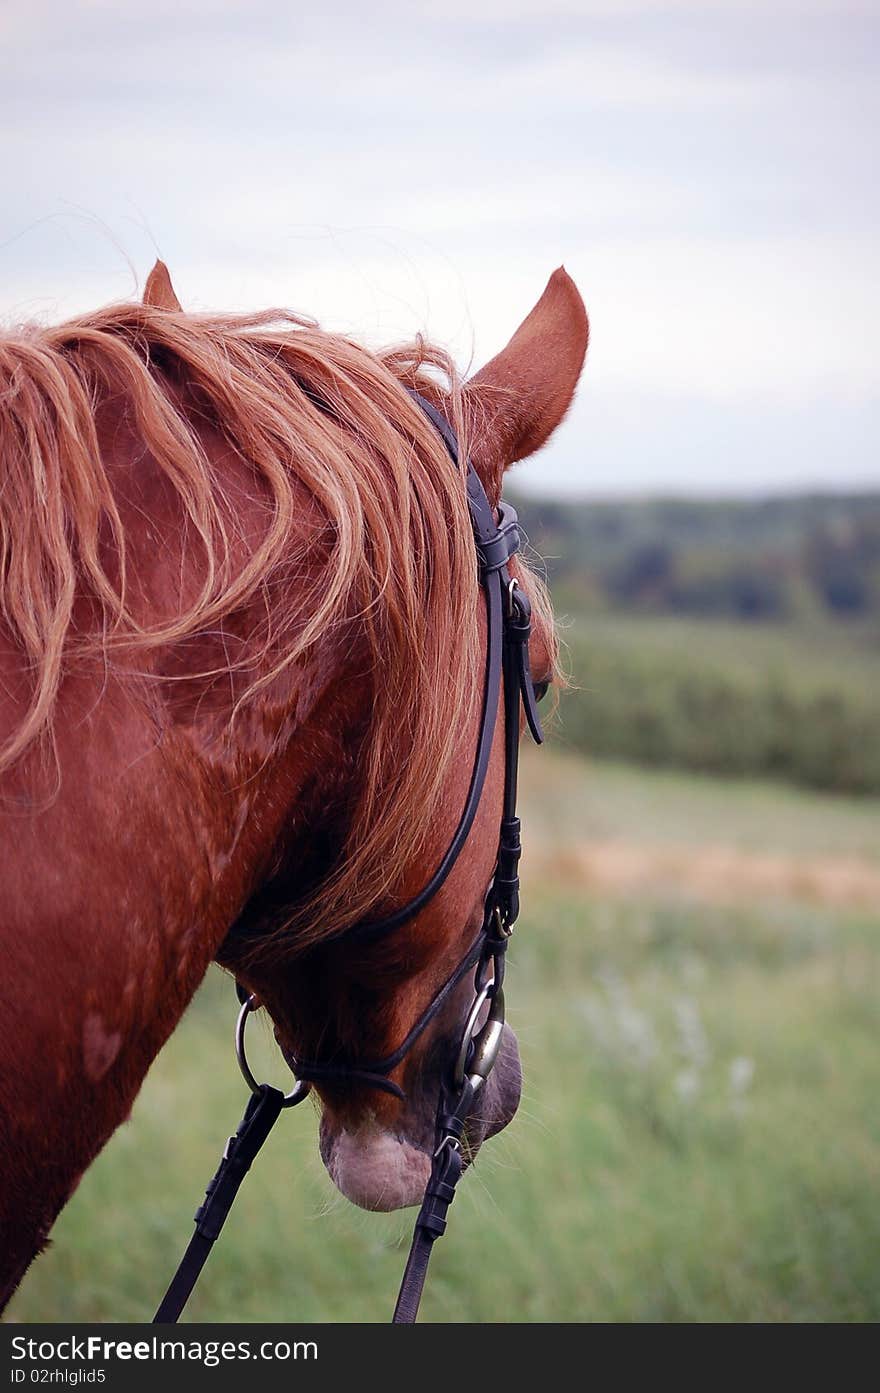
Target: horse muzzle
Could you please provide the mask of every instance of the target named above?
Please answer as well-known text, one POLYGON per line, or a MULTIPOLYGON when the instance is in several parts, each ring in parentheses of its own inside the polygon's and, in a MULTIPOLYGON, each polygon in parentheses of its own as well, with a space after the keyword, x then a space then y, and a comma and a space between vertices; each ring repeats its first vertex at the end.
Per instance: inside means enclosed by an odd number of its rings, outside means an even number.
MULTIPOLYGON (((372 1110, 355 1120, 349 1105, 343 1118, 338 1118, 333 1107, 325 1100, 320 1129, 320 1152, 330 1178, 343 1195, 359 1207, 374 1211, 388 1211, 421 1204, 430 1172, 433 1152, 436 1144, 437 1083, 426 1079, 424 1088, 410 1091, 392 1126, 381 1124, 372 1110)), ((513 1119, 519 1103, 521 1088, 521 1070, 518 1046, 512 1029, 504 1024, 494 1065, 478 1092, 465 1127, 462 1148, 466 1164, 472 1163, 484 1141, 503 1129, 513 1119)))

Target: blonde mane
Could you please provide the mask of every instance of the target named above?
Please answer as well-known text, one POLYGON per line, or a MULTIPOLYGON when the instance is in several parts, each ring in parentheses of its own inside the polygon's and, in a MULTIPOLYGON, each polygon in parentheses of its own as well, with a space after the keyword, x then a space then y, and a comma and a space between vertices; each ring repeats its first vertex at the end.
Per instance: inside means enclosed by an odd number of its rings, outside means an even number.
POLYGON ((340 864, 295 913, 301 942, 313 941, 363 918, 392 891, 401 871, 424 846, 455 748, 462 706, 480 686, 476 565, 463 483, 438 436, 402 388, 414 385, 435 398, 442 383, 444 406, 466 448, 462 385, 449 356, 424 342, 377 354, 282 311, 208 318, 127 303, 49 328, 30 326, 0 339, 0 614, 31 683, 28 709, 0 753, 0 772, 14 765, 40 738, 51 737, 60 685, 76 658, 154 652, 205 632, 256 601, 267 617, 231 664, 246 674, 229 717, 250 706, 336 627, 357 615, 370 649, 373 705, 363 751, 362 779, 340 864), (122 413, 153 462, 182 516, 186 551, 194 557, 197 582, 170 614, 146 611, 135 580, 117 479, 102 452, 95 415, 110 404, 122 413), (254 479, 265 525, 244 551, 218 466, 205 445, 208 426, 254 479), (295 565, 304 495, 321 522, 322 565, 295 565))

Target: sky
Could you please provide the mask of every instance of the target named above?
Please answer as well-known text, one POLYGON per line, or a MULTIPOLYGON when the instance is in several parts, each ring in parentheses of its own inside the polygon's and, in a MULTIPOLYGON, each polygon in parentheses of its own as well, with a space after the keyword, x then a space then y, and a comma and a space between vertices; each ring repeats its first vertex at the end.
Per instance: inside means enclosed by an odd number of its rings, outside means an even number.
POLYGON ((54 320, 137 294, 157 254, 166 259, 185 309, 250 309, 283 304, 375 346, 425 333, 452 349, 462 369, 476 368, 504 345, 560 263, 575 277, 591 317, 592 345, 576 403, 548 447, 516 472, 521 487, 570 497, 633 494, 764 494, 803 488, 844 489, 879 486, 880 360, 874 344, 880 306, 876 133, 880 125, 880 9, 875 0, 471 0, 267 3, 261 0, 0 0, 0 321, 54 320))

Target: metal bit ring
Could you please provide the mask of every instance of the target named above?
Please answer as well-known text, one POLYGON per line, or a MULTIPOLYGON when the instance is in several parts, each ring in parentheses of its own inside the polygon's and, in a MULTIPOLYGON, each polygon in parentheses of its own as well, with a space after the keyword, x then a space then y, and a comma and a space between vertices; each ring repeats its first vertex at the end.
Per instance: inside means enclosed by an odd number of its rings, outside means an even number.
POLYGON ((497 1059, 501 1044, 505 1016, 504 997, 501 987, 491 980, 477 994, 465 1025, 453 1075, 455 1086, 460 1089, 468 1078, 475 1091, 486 1081, 497 1059), (481 1010, 488 1000, 490 1004, 487 1020, 478 1031, 477 1024, 481 1010), (472 1058, 468 1058, 471 1044, 473 1048, 472 1058))
MULTIPOLYGON (((255 996, 249 996, 242 1005, 238 1015, 235 1031, 235 1046, 236 1056, 242 1076, 252 1092, 257 1093, 262 1085, 257 1081, 248 1064, 245 1047, 245 1030, 248 1017, 251 1012, 258 1009, 255 996)), ((291 1107, 302 1101, 310 1092, 310 1083, 297 1079, 292 1090, 283 1097, 282 1108, 291 1107)))

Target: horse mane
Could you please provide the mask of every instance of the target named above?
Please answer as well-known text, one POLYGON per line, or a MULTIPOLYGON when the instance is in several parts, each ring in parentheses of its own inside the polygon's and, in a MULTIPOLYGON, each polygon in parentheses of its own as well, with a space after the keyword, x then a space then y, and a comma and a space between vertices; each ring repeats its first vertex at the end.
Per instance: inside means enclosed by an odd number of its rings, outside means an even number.
MULTIPOLYGON (((253 603, 266 615, 229 664, 246 674, 227 713, 230 723, 339 626, 357 616, 368 643, 373 681, 360 788, 338 864, 292 915, 303 945, 362 919, 392 891, 401 871, 425 844, 454 752, 463 701, 479 688, 475 558, 463 484, 439 437, 403 389, 414 386, 436 400, 440 391, 466 452, 462 383, 448 355, 424 341, 376 354, 284 310, 245 315, 198 316, 124 303, 51 327, 31 326, 0 336, 0 613, 30 682, 29 707, 0 752, 0 773, 52 733, 59 688, 68 669, 84 653, 110 664, 117 656, 151 653, 212 630, 253 603), (168 614, 145 608, 135 580, 118 480, 103 456, 96 417, 108 403, 123 414, 152 458, 182 517, 186 551, 197 559, 197 583, 168 614), (261 503, 262 532, 243 550, 219 471, 205 445, 206 425, 246 465, 261 503), (322 565, 295 564, 304 495, 321 522, 322 565)), ((541 606, 540 586, 528 584, 541 606)))

